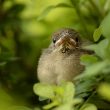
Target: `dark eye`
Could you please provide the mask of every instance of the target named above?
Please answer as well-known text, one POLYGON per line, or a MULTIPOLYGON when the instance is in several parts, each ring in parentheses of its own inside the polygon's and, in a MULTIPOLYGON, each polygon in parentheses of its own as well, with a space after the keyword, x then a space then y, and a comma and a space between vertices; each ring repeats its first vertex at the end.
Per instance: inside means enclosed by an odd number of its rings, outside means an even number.
POLYGON ((53 39, 53 43, 56 43, 56 39, 53 39))
POLYGON ((77 36, 75 39, 76 42, 79 42, 79 40, 77 36))

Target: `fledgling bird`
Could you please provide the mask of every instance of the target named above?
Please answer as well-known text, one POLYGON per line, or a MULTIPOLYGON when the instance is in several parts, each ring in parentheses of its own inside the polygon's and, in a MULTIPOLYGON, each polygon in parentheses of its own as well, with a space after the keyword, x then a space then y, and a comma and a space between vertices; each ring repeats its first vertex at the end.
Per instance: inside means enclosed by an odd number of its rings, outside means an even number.
POLYGON ((75 76, 81 73, 84 69, 84 64, 83 66, 80 62, 80 56, 84 54, 88 54, 89 52, 89 51, 82 49, 82 47, 83 41, 81 41, 79 33, 77 32, 73 29, 67 28, 66 28, 59 30, 60 31, 54 33, 52 36, 52 42, 48 48, 44 50, 39 60, 37 71, 37 75, 40 82, 50 84, 59 84, 64 81, 72 81, 75 76))

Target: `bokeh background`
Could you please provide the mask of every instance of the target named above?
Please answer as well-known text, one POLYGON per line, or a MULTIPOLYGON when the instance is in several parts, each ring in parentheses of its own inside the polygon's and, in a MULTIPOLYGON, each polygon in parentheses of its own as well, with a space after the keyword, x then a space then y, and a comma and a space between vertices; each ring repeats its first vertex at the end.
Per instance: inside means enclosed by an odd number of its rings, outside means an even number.
MULTIPOLYGON (((94 30, 98 27, 103 19, 107 14, 109 12, 110 6, 110 1, 108 0, 0 0, 0 110, 8 110, 6 109, 13 105, 20 106, 18 105, 23 106, 25 105, 29 107, 40 106, 40 102, 38 101, 38 97, 34 94, 33 89, 33 87, 34 83, 38 82, 36 72, 38 60, 41 53, 42 49, 47 47, 51 41, 51 37, 52 33, 61 28, 67 27, 76 29, 76 30, 80 32, 81 36, 93 42, 93 34, 94 30)), ((16 110, 16 108, 13 109, 16 110)))

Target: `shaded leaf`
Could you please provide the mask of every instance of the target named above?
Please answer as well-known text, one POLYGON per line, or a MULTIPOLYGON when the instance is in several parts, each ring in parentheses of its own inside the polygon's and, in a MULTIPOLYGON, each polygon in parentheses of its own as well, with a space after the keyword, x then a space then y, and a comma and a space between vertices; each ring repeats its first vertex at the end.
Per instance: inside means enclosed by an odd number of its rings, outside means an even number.
POLYGON ((83 79, 85 78, 83 78, 80 82, 79 80, 78 84, 76 84, 76 96, 81 97, 85 97, 86 95, 86 98, 89 94, 94 88, 93 88, 95 84, 96 86, 97 80, 96 78, 90 78, 92 77, 88 78, 83 79))
POLYGON ((85 48, 95 51, 96 55, 103 59, 106 58, 107 54, 107 49, 109 42, 109 40, 107 39, 105 39, 101 41, 97 44, 91 45, 85 48))
POLYGON ((36 107, 32 110, 42 110, 40 108, 36 107))
POLYGON ((37 20, 41 20, 44 19, 47 14, 51 11, 56 8, 72 8, 72 6, 65 3, 58 3, 60 4, 50 6, 45 9, 38 18, 37 20))
MULTIPOLYGON (((0 98, 1 100, 0 100, 0 110, 32 110, 32 109, 22 105, 25 105, 26 103, 23 104, 23 103, 21 104, 21 102, 19 103, 19 99, 18 100, 15 100, 15 98, 14 98, 10 94, 8 94, 9 93, 0 87, 0 98), (19 105, 20 103, 21 105, 19 105)), ((21 101, 21 100, 20 101, 21 101)))
POLYGON ((102 34, 106 37, 110 39, 110 11, 108 14, 104 19, 101 24, 102 30, 102 34))
POLYGON ((101 73, 104 68, 108 65, 108 62, 106 61, 102 61, 104 62, 99 62, 90 66, 87 67, 83 74, 80 75, 75 78, 78 79, 84 77, 89 77, 97 75, 101 73))
POLYGON ((0 66, 5 66, 7 63, 8 62, 0 62, 0 66))
POLYGON ((100 72, 107 66, 107 62, 105 61, 101 62, 99 62, 95 64, 90 66, 85 70, 84 74, 88 76, 96 75, 100 73, 98 72, 100 72))
MULTIPOLYGON (((11 15, 16 15, 19 14, 25 8, 25 5, 24 4, 16 4, 11 7, 11 8, 8 10, 9 15, 11 13, 11 15)), ((10 16, 10 15, 9 16, 10 16)))
POLYGON ((89 65, 97 62, 98 60, 98 58, 92 55, 82 55, 81 58, 80 58, 82 63, 86 65, 89 65))
POLYGON ((2 50, 0 46, 0 55, 2 52, 2 50))
POLYGON ((107 101, 103 100, 103 98, 98 94, 94 94, 96 95, 92 96, 92 98, 90 98, 89 102, 92 103, 94 103, 97 107, 99 110, 110 110, 110 105, 107 101))
POLYGON ((6 110, 31 110, 33 109, 23 106, 13 106, 11 107, 10 107, 6 110))

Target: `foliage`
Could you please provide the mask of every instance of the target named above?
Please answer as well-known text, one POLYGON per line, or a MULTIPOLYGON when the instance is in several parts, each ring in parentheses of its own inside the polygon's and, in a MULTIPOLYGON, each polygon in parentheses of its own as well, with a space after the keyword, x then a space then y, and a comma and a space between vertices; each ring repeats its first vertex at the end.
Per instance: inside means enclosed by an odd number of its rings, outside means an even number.
POLYGON ((110 88, 110 42, 110 33, 109 29, 110 23, 110 0, 67 0, 69 1, 61 0, 55 0, 51 1, 47 0, 43 1, 39 0, 0 0, 0 96, 1 100, 0 105, 0 110, 40 110, 43 106, 43 109, 48 109, 53 108, 57 110, 98 110, 110 110, 110 96, 109 92, 110 88), (46 47, 49 43, 50 36, 52 32, 59 29, 63 27, 69 27, 78 30, 83 38, 90 40, 93 44, 84 48, 92 50, 95 52, 94 55, 85 55, 81 57, 81 63, 87 66, 86 67, 85 71, 80 75, 75 78, 75 85, 70 82, 64 83, 62 85, 56 86, 47 85, 39 83, 35 84, 37 82, 36 73, 36 67, 40 52, 42 48, 46 47), (38 99, 35 94, 40 95, 40 102, 38 99), (33 92, 33 86, 34 84, 34 89, 35 95, 33 92))
POLYGON ((59 86, 42 84, 36 84, 34 85, 34 89, 35 93, 39 95, 39 96, 44 98, 45 99, 50 99, 52 102, 49 104, 43 107, 45 109, 49 109, 53 107, 57 106, 59 107, 55 108, 55 110, 59 110, 64 109, 71 110, 73 105, 74 105, 74 106, 82 101, 83 100, 74 98, 75 93, 75 89, 73 84, 70 82, 66 83, 65 83, 59 86))
MULTIPOLYGON (((107 78, 110 72, 110 65, 109 61, 110 57, 108 56, 110 52, 109 41, 110 43, 109 36, 110 36, 108 28, 110 24, 109 25, 110 20, 109 13, 108 14, 104 19, 99 27, 99 28, 96 29, 93 35, 94 41, 101 41, 97 44, 94 44, 84 48, 89 49, 95 51, 95 55, 85 55, 81 57, 81 59, 82 63, 86 65, 86 69, 85 70, 82 74, 75 78, 76 82, 77 82, 76 91, 76 96, 82 98, 88 97, 87 98, 87 99, 84 103, 81 108, 78 108, 79 109, 81 109, 86 106, 85 103, 86 101, 86 104, 90 102, 95 98, 93 97, 97 97, 97 100, 101 100, 100 98, 98 99, 97 93, 97 89, 96 89, 99 85, 98 93, 102 95, 105 99, 109 100, 109 85, 110 87, 109 83, 108 86, 104 85, 100 85, 100 82, 102 82, 104 79, 104 82, 108 82, 110 80, 109 78, 105 79, 107 78), (102 38, 105 40, 99 40, 101 39, 101 35, 102 35, 106 38, 102 38), (108 95, 103 95, 106 94, 108 95), (98 82, 99 84, 97 84, 98 82), (92 77, 94 78, 91 78, 92 77)), ((83 17, 82 14, 81 12, 80 14, 80 10, 77 6, 79 5, 74 1, 72 1, 73 6, 77 7, 76 8, 76 12, 81 15, 78 16, 81 17, 82 17, 81 23, 83 24, 85 22, 83 17)), ((90 108, 83 108, 88 110, 97 109, 93 104, 90 108)), ((42 95, 37 92, 35 93, 40 96, 42 95)), ((97 102, 94 101, 93 103, 97 105, 97 102)), ((74 108, 67 108, 71 110, 75 108, 73 107, 74 108)), ((109 106, 108 104, 108 108, 105 108, 109 110, 109 106)), ((97 108, 102 109, 100 106, 97 108)), ((105 102, 104 104, 103 102, 103 108, 104 106, 105 102)), ((59 110, 63 110, 63 108, 62 108, 59 110)), ((50 98, 48 97, 48 99, 52 99, 50 98)), ((76 108, 74 109, 77 109, 77 107, 76 105, 76 108)), ((48 89, 48 87, 45 88, 48 89)), ((38 88, 39 90, 41 89, 39 88, 38 88)), ((66 106, 62 105, 63 106, 65 107, 66 106)), ((37 91, 37 86, 36 89, 37 91)), ((102 100, 101 103, 102 105, 102 100)), ((57 106, 59 106, 58 104, 57 106)), ((69 105, 67 106, 69 107, 69 105)), ((41 85, 40 86, 41 88, 41 85)), ((41 91, 40 92, 41 94, 41 91)))
MULTIPOLYGON (((71 110, 76 109, 75 105, 76 107, 76 105, 81 103, 82 101, 83 103, 83 100, 79 98, 75 98, 75 87, 72 82, 68 82, 66 83, 62 83, 62 84, 58 86, 45 84, 38 83, 34 85, 34 90, 36 94, 43 98, 45 99, 43 100, 50 99, 51 101, 52 102, 42 108, 46 109, 50 109, 54 107, 56 107, 53 109, 58 110, 71 110)), ((87 103, 83 105, 82 106, 77 108, 77 109, 80 110, 84 110, 91 109, 96 110, 98 109, 94 106, 96 105, 91 104, 87 104, 87 103)))

